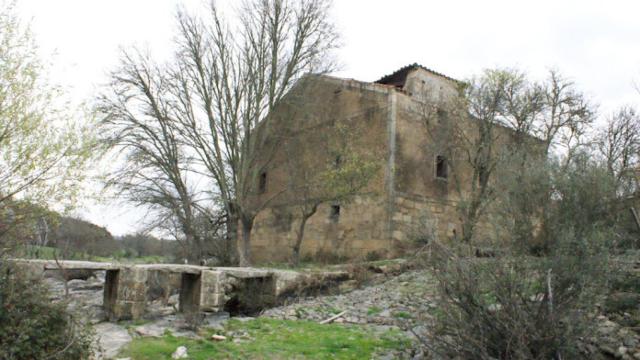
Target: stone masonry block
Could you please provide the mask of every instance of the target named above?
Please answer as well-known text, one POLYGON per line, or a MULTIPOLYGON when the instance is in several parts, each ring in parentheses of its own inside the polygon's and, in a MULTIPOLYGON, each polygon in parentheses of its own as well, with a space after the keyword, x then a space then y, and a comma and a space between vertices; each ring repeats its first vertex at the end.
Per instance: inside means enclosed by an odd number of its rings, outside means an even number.
POLYGON ((112 308, 109 314, 109 318, 112 320, 123 320, 138 319, 142 317, 145 312, 146 306, 145 302, 119 301, 117 301, 112 308))
POLYGON ((132 301, 146 301, 146 292, 147 288, 145 282, 120 282, 118 289, 117 300, 132 301))

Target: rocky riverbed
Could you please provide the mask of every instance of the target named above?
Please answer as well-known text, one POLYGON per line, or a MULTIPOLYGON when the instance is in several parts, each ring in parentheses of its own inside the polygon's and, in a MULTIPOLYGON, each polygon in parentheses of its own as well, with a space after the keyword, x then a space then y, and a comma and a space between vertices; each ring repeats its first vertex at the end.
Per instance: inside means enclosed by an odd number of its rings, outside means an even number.
MULTIPOLYGON (((379 275, 361 288, 353 289, 343 286, 341 292, 333 295, 313 296, 290 299, 288 304, 265 310, 250 316, 293 320, 326 321, 370 327, 374 333, 392 328, 398 328, 414 339, 413 346, 399 352, 380 355, 381 358, 421 358, 425 356, 415 336, 425 338, 432 315, 436 310, 435 291, 435 281, 427 270, 411 270, 395 276, 379 275)), ((190 324, 177 311, 178 296, 174 294, 166 299, 150 299, 148 316, 142 321, 112 323, 106 322, 102 306, 104 274, 97 273, 95 277, 84 280, 72 280, 67 283, 69 295, 65 297, 64 283, 56 278, 44 279, 51 289, 52 300, 69 302, 67 307, 94 325, 99 351, 95 358, 112 358, 135 337, 161 336, 168 330, 177 336, 198 337, 197 333, 190 328, 190 324)), ((625 313, 618 315, 598 316, 595 335, 584 341, 584 353, 593 359, 611 359, 640 360, 640 329, 624 322, 630 315, 625 313)), ((220 327, 229 317, 229 313, 219 313, 206 316, 202 321, 202 327, 220 327)))

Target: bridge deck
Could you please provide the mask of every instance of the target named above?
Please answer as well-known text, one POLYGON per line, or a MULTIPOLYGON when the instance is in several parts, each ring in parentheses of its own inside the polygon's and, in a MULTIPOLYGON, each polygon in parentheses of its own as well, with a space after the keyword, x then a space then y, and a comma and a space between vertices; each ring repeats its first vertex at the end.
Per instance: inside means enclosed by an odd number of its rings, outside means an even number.
POLYGON ((177 273, 181 274, 180 285, 179 310, 183 312, 219 311, 229 304, 235 304, 247 309, 258 309, 264 306, 272 306, 280 295, 289 293, 292 289, 305 283, 307 278, 330 279, 344 280, 349 277, 346 271, 312 272, 302 272, 289 270, 250 268, 252 267, 210 267, 182 264, 132 264, 112 262, 94 262, 90 261, 10 259, 13 263, 22 268, 25 273, 35 277, 43 276, 44 271, 77 270, 106 271, 103 298, 103 305, 108 318, 112 320, 140 318, 145 314, 150 275, 155 272, 177 273))

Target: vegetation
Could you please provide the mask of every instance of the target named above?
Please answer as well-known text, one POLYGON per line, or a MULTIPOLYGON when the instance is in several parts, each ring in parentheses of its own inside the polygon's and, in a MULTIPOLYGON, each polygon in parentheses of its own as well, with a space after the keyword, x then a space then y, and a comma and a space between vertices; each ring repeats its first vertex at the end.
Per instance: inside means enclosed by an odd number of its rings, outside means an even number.
POLYGON ((45 242, 39 241, 38 230, 29 229, 17 239, 21 239, 16 247, 11 250, 11 256, 20 257, 52 260, 57 259, 106 261, 121 260, 146 263, 151 262, 182 262, 184 258, 176 241, 159 239, 147 234, 136 233, 114 238, 106 229, 80 219, 60 215, 54 212, 48 212, 50 218, 55 218, 48 229, 45 242))
POLYGON ((29 279, 7 266, 3 258, 17 247, 29 242, 38 246, 46 245, 51 212, 47 208, 54 205, 63 207, 73 205, 86 175, 94 138, 89 115, 69 110, 73 107, 65 102, 61 90, 47 82, 46 69, 37 55, 37 49, 29 31, 17 18, 14 3, 0 1, 0 185, 0 305, 0 359, 87 359, 91 354, 91 335, 67 311, 64 303, 53 304, 37 279, 29 279))
POLYGON ((242 241, 237 242, 240 265, 249 265, 251 232, 256 214, 270 202, 258 197, 258 179, 266 163, 257 162, 258 155, 268 157, 277 144, 265 148, 260 136, 269 128, 258 126, 298 79, 308 72, 322 73, 334 68, 328 57, 337 44, 335 31, 328 15, 329 2, 325 0, 271 1, 248 1, 242 5, 236 19, 226 19, 213 2, 204 16, 178 11, 178 30, 174 61, 161 66, 141 52, 124 53, 121 67, 113 73, 113 87, 100 98, 98 109, 105 115, 105 142, 122 152, 127 163, 113 177, 113 183, 127 199, 150 208, 157 214, 157 224, 171 224, 177 238, 187 242, 193 261, 201 260, 203 243, 212 239, 202 238, 196 229, 195 219, 199 214, 215 221, 205 209, 215 207, 223 210, 223 218, 228 228, 224 240, 235 243, 238 223, 242 226, 242 241), (198 188, 192 178, 205 176, 208 182, 204 188, 198 188))
POLYGON ((370 359, 374 353, 401 349, 409 344, 409 340, 396 331, 390 331, 380 334, 376 334, 362 328, 335 324, 322 324, 306 321, 291 321, 260 318, 244 322, 232 319, 226 324, 222 334, 242 334, 234 336, 228 336, 227 340, 218 342, 209 339, 216 331, 206 329, 203 340, 193 340, 175 337, 169 333, 161 338, 136 338, 121 355, 131 357, 138 360, 153 359, 169 359, 178 346, 186 346, 191 359, 224 359, 233 358, 276 359, 303 358, 316 359, 370 359))
POLYGON ((69 206, 73 204, 87 174, 86 168, 95 143, 91 117, 81 111, 72 111, 73 107, 64 103, 64 95, 60 89, 48 83, 45 68, 37 55, 37 48, 27 27, 22 25, 15 14, 14 4, 3 2, 0 18, 0 182, 0 249, 14 246, 15 238, 11 236, 16 229, 36 226, 41 214, 33 211, 33 206, 24 206, 25 202, 46 208, 46 204, 61 206, 69 206))
POLYGON ((25 274, 17 274, 15 270, 0 264, 0 330, 0 358, 9 360, 28 359, 88 359, 92 353, 92 340, 91 331, 66 312, 66 303, 52 303, 49 299, 47 291, 42 285, 29 279, 25 278, 25 274))
MULTIPOLYGON (((508 71, 490 71, 469 83, 462 106, 471 106, 481 120, 488 116, 493 123, 513 130, 507 139, 495 129, 480 124, 476 128, 449 130, 448 135, 471 142, 467 155, 456 159, 473 170, 471 179, 459 178, 462 201, 460 212, 463 223, 462 243, 487 246, 500 251, 491 251, 487 259, 470 259, 468 249, 451 247, 433 241, 427 230, 421 231, 418 243, 428 243, 430 262, 439 286, 438 301, 433 332, 423 343, 429 350, 442 356, 484 359, 556 359, 580 357, 580 341, 594 330, 594 318, 609 292, 610 279, 617 275, 616 267, 610 260, 613 253, 623 251, 628 238, 637 238, 638 229, 624 225, 620 213, 628 211, 627 197, 638 189, 635 170, 638 154, 626 152, 627 145, 636 142, 629 125, 629 111, 624 111, 613 117, 603 132, 595 133, 596 140, 586 138, 592 112, 581 94, 554 72, 547 83, 533 85, 520 73, 508 71), (626 134, 626 140, 617 140, 611 133, 626 134), (600 149, 615 149, 596 152, 592 144, 599 144, 600 149), (476 226, 482 220, 489 225, 481 229, 476 226)), ((621 294, 605 302, 610 311, 622 311, 638 296, 621 294)))

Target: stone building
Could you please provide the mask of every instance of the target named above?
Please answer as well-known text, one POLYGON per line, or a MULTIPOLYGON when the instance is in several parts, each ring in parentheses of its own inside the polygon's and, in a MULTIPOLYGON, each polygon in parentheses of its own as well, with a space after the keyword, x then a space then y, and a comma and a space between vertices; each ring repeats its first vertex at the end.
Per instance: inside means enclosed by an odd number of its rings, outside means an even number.
MULTIPOLYGON (((405 249, 417 226, 433 228, 433 237, 439 240, 455 239, 460 233, 460 221, 455 208, 462 192, 451 180, 450 155, 440 151, 437 145, 437 133, 429 133, 424 109, 435 109, 436 118, 444 114, 445 102, 457 96, 460 83, 454 79, 414 63, 372 83, 321 75, 308 76, 298 83, 266 120, 266 142, 275 149, 261 159, 264 165, 256 181, 257 199, 267 206, 258 213, 252 233, 252 256, 254 261, 282 261, 290 258, 300 217, 295 204, 304 198, 292 185, 306 179, 300 178, 332 164, 340 166, 340 139, 336 140, 336 121, 349 129, 345 142, 349 144, 349 151, 360 152, 376 159, 377 170, 364 189, 349 201, 322 203, 307 224, 301 250, 303 256, 319 256, 326 254, 348 258, 392 257, 405 249)), ((464 178, 466 169, 456 169, 464 178)))

